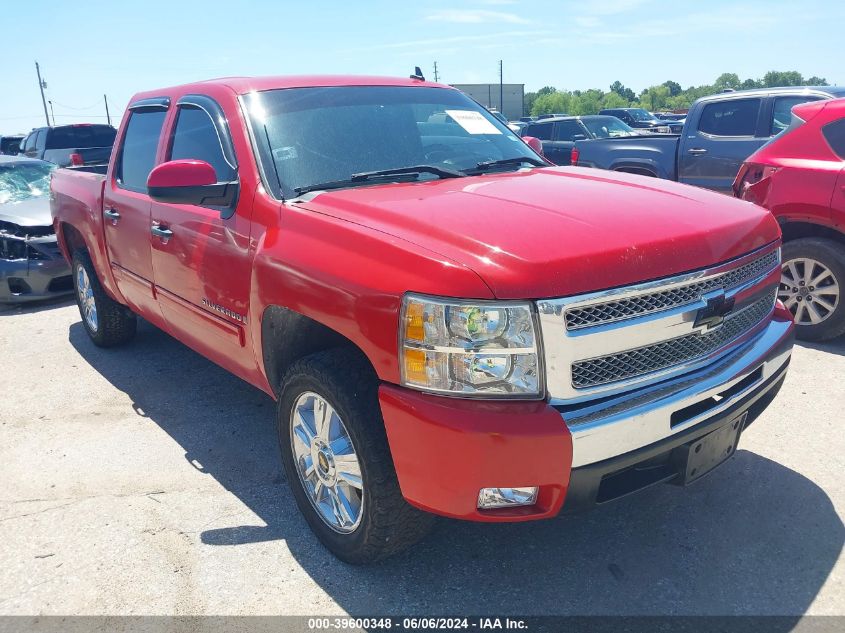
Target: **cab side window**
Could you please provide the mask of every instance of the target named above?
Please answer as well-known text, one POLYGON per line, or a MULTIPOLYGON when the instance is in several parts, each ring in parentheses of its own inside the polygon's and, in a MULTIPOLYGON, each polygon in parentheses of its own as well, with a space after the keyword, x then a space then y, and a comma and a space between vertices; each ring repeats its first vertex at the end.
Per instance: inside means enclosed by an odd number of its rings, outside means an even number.
POLYGON ((773 136, 778 134, 784 130, 790 125, 791 119, 791 111, 794 106, 811 101, 819 100, 822 97, 810 96, 786 96, 784 97, 777 97, 774 101, 770 133, 773 136))
POLYGON ((838 157, 845 161, 845 118, 829 123, 822 128, 823 135, 828 144, 838 157))
POLYGON ((540 140, 551 140, 552 136, 552 123, 539 123, 541 124, 528 125, 523 133, 523 136, 535 137, 540 140))
POLYGON ((166 110, 139 110, 131 113, 129 122, 124 136, 116 169, 116 179, 122 188, 141 193, 147 193, 147 178, 154 165, 158 144, 166 114, 166 110))
POLYGON ((700 132, 713 136, 730 137, 754 137, 757 126, 757 122, 762 99, 756 98, 749 99, 735 99, 715 102, 705 105, 701 115, 698 128, 700 132))
POLYGON ((217 129, 205 110, 191 105, 180 106, 173 135, 169 160, 188 159, 202 160, 210 164, 215 170, 218 182, 227 182, 237 180, 236 169, 226 161, 217 129))

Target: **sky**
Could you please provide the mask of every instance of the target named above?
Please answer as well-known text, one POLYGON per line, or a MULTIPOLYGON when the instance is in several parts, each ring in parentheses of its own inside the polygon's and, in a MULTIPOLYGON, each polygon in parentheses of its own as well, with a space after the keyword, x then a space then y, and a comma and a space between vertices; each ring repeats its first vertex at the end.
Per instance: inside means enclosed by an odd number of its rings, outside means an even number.
POLYGON ((420 2, 369 0, 346 2, 330 0, 232 0, 30 1, 0 0, 5 31, 19 34, 5 40, 0 101, 0 134, 26 131, 45 124, 34 64, 38 60, 57 123, 106 122, 102 94, 107 94, 115 125, 134 92, 214 77, 238 75, 349 74, 407 76, 419 65, 429 80, 436 60, 441 83, 498 82, 498 60, 503 60, 505 83, 524 83, 528 92, 549 84, 561 89, 605 89, 616 79, 636 91, 671 79, 686 87, 713 82, 723 71, 757 79, 770 70, 793 70, 826 78, 832 84, 845 85, 845 58, 841 29, 845 21, 845 3, 840 0, 711 0, 701 1, 634 0, 562 1, 540 0, 427 0, 420 2))

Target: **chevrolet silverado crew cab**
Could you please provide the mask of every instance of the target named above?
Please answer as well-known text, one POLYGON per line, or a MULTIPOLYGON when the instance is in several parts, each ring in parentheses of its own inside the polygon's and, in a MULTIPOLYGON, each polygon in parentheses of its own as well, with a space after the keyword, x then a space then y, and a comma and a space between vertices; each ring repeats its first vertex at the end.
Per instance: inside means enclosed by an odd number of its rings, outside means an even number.
POLYGON ((741 165, 755 151, 789 125, 791 108, 802 103, 845 96, 845 88, 825 87, 775 88, 725 92, 699 99, 691 107, 679 136, 590 139, 576 142, 572 154, 572 165, 606 169, 668 179, 732 194, 732 185, 741 165))
POLYGON ((709 192, 634 176, 551 166, 494 116, 456 89, 415 78, 290 77, 223 79, 140 93, 129 102, 106 174, 60 168, 52 179, 52 212, 61 247, 70 260, 83 325, 96 346, 114 346, 132 339, 139 315, 276 399, 282 463, 297 503, 317 537, 341 559, 359 564, 385 557, 421 539, 435 515, 485 522, 531 521, 602 504, 660 481, 687 485, 732 456, 743 431, 772 400, 785 378, 793 341, 792 314, 776 301, 780 271, 780 233, 775 219, 763 208, 709 192))

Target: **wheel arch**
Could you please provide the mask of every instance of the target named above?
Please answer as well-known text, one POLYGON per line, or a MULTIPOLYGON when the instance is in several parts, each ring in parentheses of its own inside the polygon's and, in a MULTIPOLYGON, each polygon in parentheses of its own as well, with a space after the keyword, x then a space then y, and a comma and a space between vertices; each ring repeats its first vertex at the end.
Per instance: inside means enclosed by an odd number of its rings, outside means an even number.
POLYGON ((311 318, 284 306, 274 304, 266 307, 261 317, 261 348, 264 373, 276 397, 280 395, 281 380, 288 368, 298 360, 319 352, 331 349, 349 349, 361 356, 376 373, 372 363, 363 350, 346 336, 311 318))
POLYGON ((837 242, 845 248, 845 234, 828 226, 820 224, 798 220, 780 219, 779 222, 783 236, 783 243, 801 238, 814 237, 828 239, 837 242))

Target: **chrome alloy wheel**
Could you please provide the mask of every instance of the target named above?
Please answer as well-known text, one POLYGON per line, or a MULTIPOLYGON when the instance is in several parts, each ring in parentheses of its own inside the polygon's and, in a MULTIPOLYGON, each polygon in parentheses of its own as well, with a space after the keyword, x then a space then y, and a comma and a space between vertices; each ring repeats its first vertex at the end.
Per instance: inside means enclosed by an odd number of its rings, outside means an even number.
POLYGON ((95 299, 91 282, 83 265, 77 265, 76 280, 78 300, 85 320, 92 332, 97 332, 98 328, 98 319, 95 299))
POLYGON ((306 494, 322 520, 335 531, 341 533, 350 533, 359 526, 363 513, 364 493, 360 464, 350 436, 342 420, 334 409, 324 398, 313 392, 304 392, 294 403, 290 417, 291 445, 297 471, 306 494))
POLYGON ((823 322, 831 316, 838 306, 840 299, 840 289, 838 281, 830 269, 818 261, 810 258, 796 258, 783 263, 778 297, 794 315, 796 324, 803 325, 816 325, 823 322))

